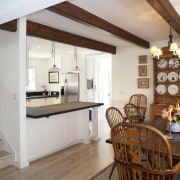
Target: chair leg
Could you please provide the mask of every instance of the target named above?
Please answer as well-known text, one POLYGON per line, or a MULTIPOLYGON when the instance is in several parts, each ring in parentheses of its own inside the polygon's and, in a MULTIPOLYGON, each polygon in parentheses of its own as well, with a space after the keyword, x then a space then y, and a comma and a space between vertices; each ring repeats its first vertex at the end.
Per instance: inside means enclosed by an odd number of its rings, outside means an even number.
POLYGON ((111 179, 111 177, 115 167, 116 167, 116 162, 114 162, 112 168, 111 173, 110 171, 109 179, 111 179))

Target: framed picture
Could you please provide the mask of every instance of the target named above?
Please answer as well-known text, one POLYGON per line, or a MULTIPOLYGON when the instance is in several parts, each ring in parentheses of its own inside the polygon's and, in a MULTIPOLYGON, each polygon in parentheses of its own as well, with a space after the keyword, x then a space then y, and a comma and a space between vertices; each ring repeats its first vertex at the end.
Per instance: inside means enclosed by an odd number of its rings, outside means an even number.
POLYGON ((147 65, 139 65, 138 68, 138 76, 147 76, 147 65))
POLYGON ((149 88, 149 78, 138 78, 137 80, 138 88, 149 88))
POLYGON ((147 64, 147 55, 142 55, 140 56, 139 57, 139 64, 147 64))
POLYGON ((49 83, 59 83, 59 72, 58 71, 56 72, 49 72, 49 83))
POLYGON ((93 89, 93 79, 87 79, 87 89, 93 89))

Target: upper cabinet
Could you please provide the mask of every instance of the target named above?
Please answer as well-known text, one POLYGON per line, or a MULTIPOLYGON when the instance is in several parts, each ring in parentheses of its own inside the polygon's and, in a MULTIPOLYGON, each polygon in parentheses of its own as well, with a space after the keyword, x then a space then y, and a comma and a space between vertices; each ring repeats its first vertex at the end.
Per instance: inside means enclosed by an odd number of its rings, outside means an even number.
POLYGON ((65 73, 72 72, 75 67, 73 61, 74 60, 73 57, 62 57, 61 60, 61 73, 65 73))
MULTIPOLYGON (((170 104, 175 105, 180 99, 180 64, 173 65, 170 69, 170 67, 173 60, 171 59, 172 55, 171 56, 168 57, 167 55, 166 59, 162 60, 158 63, 157 61, 154 61, 154 102, 151 106, 151 117, 153 117, 157 115, 161 115, 161 110, 169 106, 170 104)), ((168 47, 162 49, 164 53, 168 51, 168 47)))

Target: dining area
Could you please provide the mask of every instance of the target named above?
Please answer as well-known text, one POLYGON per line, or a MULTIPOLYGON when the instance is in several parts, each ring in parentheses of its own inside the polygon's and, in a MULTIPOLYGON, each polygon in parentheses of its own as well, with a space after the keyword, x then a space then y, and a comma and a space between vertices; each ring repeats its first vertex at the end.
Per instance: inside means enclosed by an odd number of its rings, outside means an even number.
POLYGON ((114 161, 108 178, 113 180, 116 173, 116 179, 122 180, 127 179, 127 180, 136 179, 164 179, 162 180, 171 179, 180 179, 179 175, 180 171, 180 132, 176 126, 174 129, 174 123, 179 125, 180 115, 179 101, 175 106, 172 105, 162 111, 162 116, 156 116, 152 118, 146 119, 145 118, 147 107, 147 99, 145 95, 141 94, 136 94, 131 96, 128 103, 124 105, 124 112, 120 111, 117 107, 109 107, 106 111, 106 118, 111 130, 111 135, 109 139, 105 139, 107 144, 112 145, 114 152, 114 161))

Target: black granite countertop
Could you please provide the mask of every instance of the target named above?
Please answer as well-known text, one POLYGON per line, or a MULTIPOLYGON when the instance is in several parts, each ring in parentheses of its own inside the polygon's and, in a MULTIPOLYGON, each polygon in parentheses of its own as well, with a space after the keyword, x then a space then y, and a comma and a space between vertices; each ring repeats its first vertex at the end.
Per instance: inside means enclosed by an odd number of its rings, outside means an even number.
POLYGON ((55 97, 58 98, 60 96, 58 95, 50 95, 52 96, 48 95, 44 95, 46 96, 40 95, 38 96, 32 96, 26 97, 27 101, 29 99, 36 99, 47 98, 51 98, 55 97))
POLYGON ((54 97, 58 98, 59 96, 59 92, 55 91, 50 92, 46 92, 45 96, 42 95, 42 91, 38 92, 40 91, 35 91, 37 92, 26 92, 26 99, 33 99, 46 98, 50 98, 54 97))
POLYGON ((45 106, 35 107, 26 107, 26 109, 27 117, 34 118, 48 117, 52 115, 55 115, 70 112, 94 107, 104 105, 104 103, 100 103, 86 102, 71 102, 73 103, 69 103, 57 104, 45 106))

